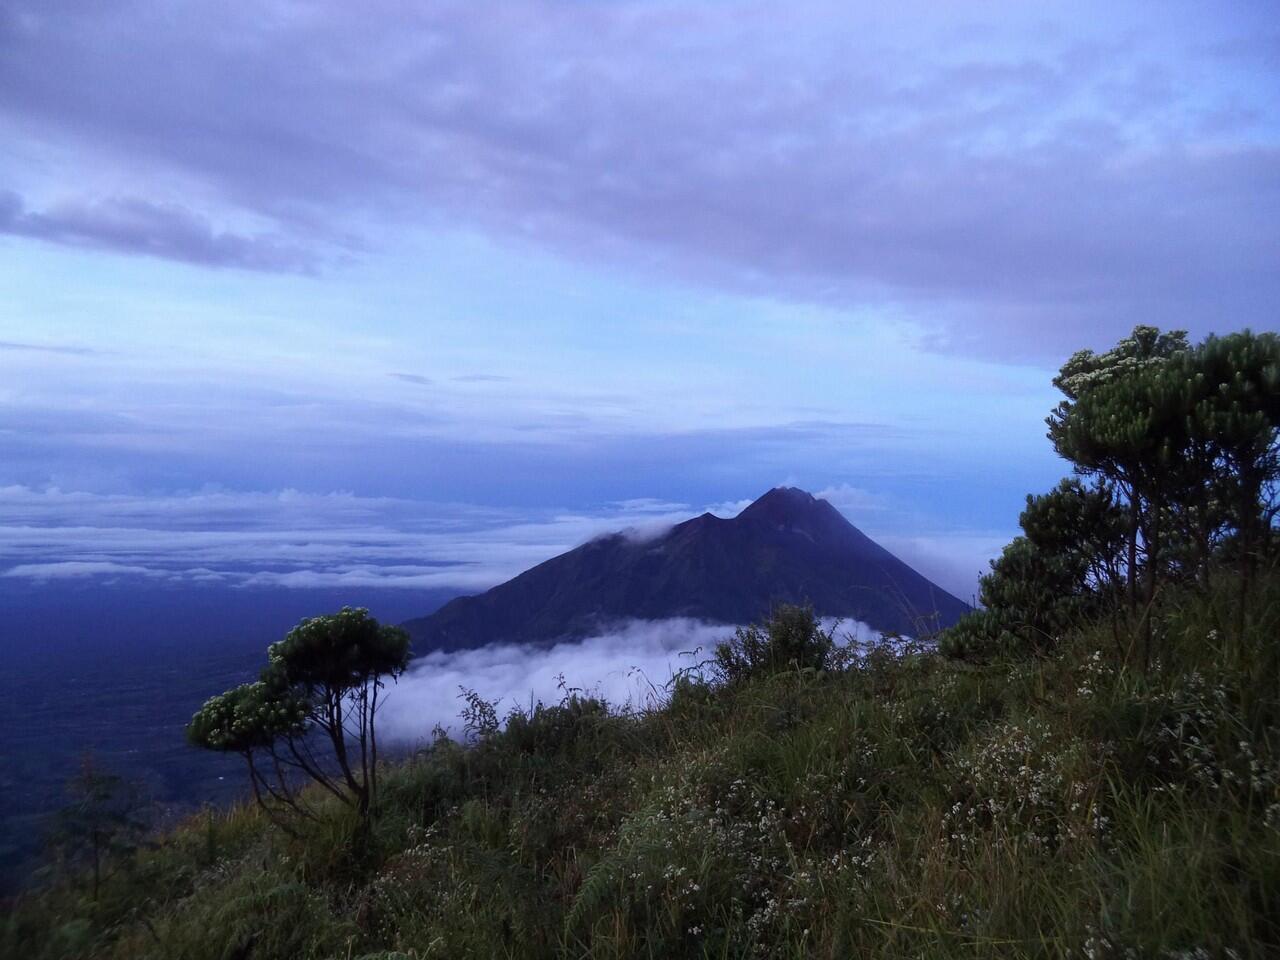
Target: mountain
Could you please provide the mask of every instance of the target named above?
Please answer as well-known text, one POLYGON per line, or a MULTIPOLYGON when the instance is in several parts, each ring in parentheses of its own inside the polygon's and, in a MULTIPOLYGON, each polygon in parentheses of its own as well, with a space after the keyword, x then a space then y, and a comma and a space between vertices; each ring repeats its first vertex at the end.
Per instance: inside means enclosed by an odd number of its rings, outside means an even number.
POLYGON ((454 599, 433 614, 405 623, 418 650, 471 648, 493 642, 540 643, 585 636, 620 620, 689 617, 733 625, 757 621, 777 603, 811 603, 819 615, 858 619, 881 631, 916 632, 916 617, 930 617, 943 626, 952 624, 970 607, 925 578, 859 531, 832 505, 796 488, 775 488, 729 520, 708 513, 679 524, 656 538, 642 539, 624 532, 603 536, 549 560, 480 595, 454 599))

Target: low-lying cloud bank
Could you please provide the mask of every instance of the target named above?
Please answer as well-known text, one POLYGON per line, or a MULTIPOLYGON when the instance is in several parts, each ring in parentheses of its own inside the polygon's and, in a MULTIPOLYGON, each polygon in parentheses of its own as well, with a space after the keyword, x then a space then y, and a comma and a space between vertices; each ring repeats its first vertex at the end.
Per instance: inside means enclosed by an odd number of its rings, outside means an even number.
MULTIPOLYGON (((537 702, 558 703, 570 689, 605 698, 611 705, 644 708, 661 703, 673 674, 709 658, 716 643, 732 635, 735 627, 687 618, 674 618, 654 621, 631 620, 604 634, 548 647, 502 644, 453 653, 433 652, 415 660, 406 674, 389 690, 379 716, 381 735, 387 741, 404 746, 430 741, 435 725, 446 728, 455 738, 462 735, 460 690, 467 687, 491 702, 497 700, 500 717, 516 706, 526 709, 537 702)), ((836 629, 838 642, 869 642, 879 635, 861 622, 827 620, 823 627, 836 629)))
MULTIPOLYGON (((597 537, 618 533, 642 543, 662 536, 676 524, 706 510, 722 517, 734 517, 750 500, 698 505, 646 498, 605 503, 590 511, 496 509, 472 504, 361 496, 349 492, 249 491, 212 490, 170 495, 110 494, 0 484, 0 579, 41 582, 139 579, 154 583, 218 584, 244 588, 483 591, 551 557, 597 537)), ((931 536, 894 534, 895 517, 882 496, 844 484, 820 492, 877 541, 944 588, 968 599, 988 558, 996 556, 1011 534, 960 532, 931 536)))
POLYGON ((170 582, 216 582, 231 586, 310 589, 339 588, 420 590, 438 588, 480 591, 594 537, 622 529, 637 537, 653 537, 699 511, 691 505, 645 499, 603 504, 594 512, 520 511, 384 497, 361 497, 345 491, 322 494, 294 491, 212 491, 162 496, 104 494, 0 485, 0 577, 34 581, 137 577, 170 582))

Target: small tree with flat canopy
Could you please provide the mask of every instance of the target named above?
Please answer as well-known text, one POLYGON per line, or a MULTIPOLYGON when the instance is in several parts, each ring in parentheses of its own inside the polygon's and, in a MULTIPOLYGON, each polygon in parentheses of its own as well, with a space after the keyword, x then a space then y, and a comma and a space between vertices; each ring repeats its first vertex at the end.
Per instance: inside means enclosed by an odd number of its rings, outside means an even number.
POLYGON ((311 815, 299 801, 289 772, 295 768, 305 769, 308 706, 278 683, 261 680, 240 685, 207 700, 193 717, 186 730, 187 740, 196 746, 220 752, 238 754, 245 760, 255 798, 270 818, 288 832, 293 831, 277 814, 283 808, 304 816, 311 815))
POLYGON ((366 820, 376 807, 378 743, 375 723, 386 678, 397 679, 409 665, 409 636, 401 629, 379 624, 365 609, 345 607, 337 613, 304 620, 280 641, 268 647, 268 663, 259 680, 208 700, 186 729, 190 742, 205 748, 239 753, 245 757, 259 804, 311 816, 291 786, 290 771, 302 772, 366 820))

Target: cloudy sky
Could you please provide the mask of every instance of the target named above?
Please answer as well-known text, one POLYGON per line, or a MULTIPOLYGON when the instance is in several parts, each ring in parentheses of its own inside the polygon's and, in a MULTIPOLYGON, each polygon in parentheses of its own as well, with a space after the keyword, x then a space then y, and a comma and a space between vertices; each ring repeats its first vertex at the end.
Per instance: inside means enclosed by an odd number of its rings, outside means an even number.
POLYGON ((828 494, 854 522, 956 591, 967 594, 982 559, 1010 534, 1024 493, 1048 487, 1063 471, 1042 435, 1053 369, 1077 347, 1105 347, 1141 321, 1203 332, 1276 327, 1280 252, 1280 33, 1271 3, 771 3, 722 0, 402 3, 5 0, 0 16, 0 576, 167 578, 273 585, 477 589, 609 527, 670 522, 710 508, 723 512, 783 481, 828 494))

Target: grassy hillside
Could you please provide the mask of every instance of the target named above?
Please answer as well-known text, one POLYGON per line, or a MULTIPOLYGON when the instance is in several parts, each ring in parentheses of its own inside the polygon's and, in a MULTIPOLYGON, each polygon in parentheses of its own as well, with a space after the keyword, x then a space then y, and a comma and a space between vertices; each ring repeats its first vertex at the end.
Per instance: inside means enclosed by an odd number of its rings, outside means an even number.
POLYGON ((1110 628, 1080 624, 1051 657, 961 664, 926 651, 878 651, 829 671, 787 671, 724 687, 682 683, 664 710, 626 716, 579 698, 520 717, 467 750, 447 741, 385 771, 383 809, 370 839, 336 806, 294 838, 271 826, 251 807, 199 817, 109 873, 95 902, 84 877, 65 878, 14 903, 0 936, 0 954, 11 957, 299 958, 398 957, 1264 957, 1280 949, 1280 578, 1272 574, 1253 593, 1244 634, 1236 632, 1235 585, 1223 577, 1212 595, 1171 593, 1164 599, 1155 662, 1147 673, 1119 665, 1110 628))

